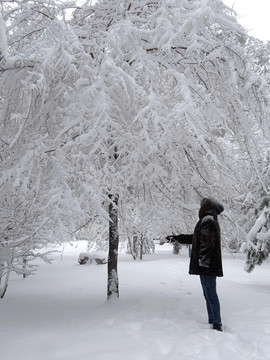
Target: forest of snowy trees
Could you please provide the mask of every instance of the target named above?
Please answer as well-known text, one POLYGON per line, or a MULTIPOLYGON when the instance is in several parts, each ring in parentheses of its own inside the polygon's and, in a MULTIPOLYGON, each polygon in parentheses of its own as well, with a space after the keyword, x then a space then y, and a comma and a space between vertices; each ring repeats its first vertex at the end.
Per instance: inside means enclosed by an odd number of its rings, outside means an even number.
POLYGON ((223 244, 226 249, 239 250, 242 244, 249 255, 263 253, 264 259, 269 253, 270 150, 269 63, 270 50, 268 45, 248 36, 236 19, 236 14, 220 0, 136 0, 60 1, 26 0, 16 1, 0 0, 0 275, 2 279, 0 297, 5 293, 10 271, 28 275, 34 269, 30 261, 40 256, 47 262, 46 246, 84 236, 99 249, 109 249, 108 297, 117 295, 117 250, 119 240, 164 238, 170 232, 192 232, 197 218, 198 203, 203 196, 214 196, 225 204, 226 211, 222 220, 223 244), (257 231, 250 232, 260 214, 266 217, 257 231), (257 237, 263 226, 265 235, 257 237))

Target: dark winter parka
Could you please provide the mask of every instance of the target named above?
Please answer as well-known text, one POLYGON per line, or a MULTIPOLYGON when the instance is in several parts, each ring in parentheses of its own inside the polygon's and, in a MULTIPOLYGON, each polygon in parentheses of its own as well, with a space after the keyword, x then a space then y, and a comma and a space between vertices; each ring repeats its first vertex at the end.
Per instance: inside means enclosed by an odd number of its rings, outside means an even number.
POLYGON ((223 205, 214 199, 208 198, 204 198, 201 202, 201 207, 199 213, 199 219, 200 219, 195 228, 192 241, 192 248, 189 271, 190 274, 199 275, 210 275, 219 277, 223 276, 221 249, 221 243, 220 228, 217 216, 224 210, 223 205))
POLYGON ((222 213, 224 209, 223 205, 213 198, 204 198, 201 202, 201 206, 199 212, 199 220, 194 230, 193 235, 185 235, 171 236, 174 240, 185 244, 192 243, 192 247, 189 270, 189 274, 194 275, 210 275, 219 277, 223 276, 221 249, 221 243, 220 228, 217 216, 222 213))

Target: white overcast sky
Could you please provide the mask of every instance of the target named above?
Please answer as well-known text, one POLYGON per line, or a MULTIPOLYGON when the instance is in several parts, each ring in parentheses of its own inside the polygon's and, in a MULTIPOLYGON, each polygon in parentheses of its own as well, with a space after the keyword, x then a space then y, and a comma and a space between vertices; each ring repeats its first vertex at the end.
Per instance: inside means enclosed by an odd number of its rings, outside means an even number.
POLYGON ((238 22, 247 29, 249 34, 260 39, 264 41, 270 40, 270 0, 222 0, 226 5, 232 7, 238 14, 238 22))

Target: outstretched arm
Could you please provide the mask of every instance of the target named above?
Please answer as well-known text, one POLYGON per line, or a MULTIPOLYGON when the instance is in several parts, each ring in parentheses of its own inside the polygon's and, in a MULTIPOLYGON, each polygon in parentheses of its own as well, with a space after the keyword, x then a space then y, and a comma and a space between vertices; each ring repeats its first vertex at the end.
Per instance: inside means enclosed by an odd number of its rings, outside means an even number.
POLYGON ((181 244, 192 244, 193 234, 181 234, 177 235, 170 235, 166 237, 167 240, 176 241, 181 244))

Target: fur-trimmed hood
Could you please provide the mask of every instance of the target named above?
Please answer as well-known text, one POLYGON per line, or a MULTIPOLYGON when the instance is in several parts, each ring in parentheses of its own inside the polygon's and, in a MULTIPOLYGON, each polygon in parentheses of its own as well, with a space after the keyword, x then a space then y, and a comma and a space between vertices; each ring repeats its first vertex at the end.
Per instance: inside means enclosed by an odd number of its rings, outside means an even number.
POLYGON ((199 213, 199 217, 201 220, 204 216, 209 215, 215 216, 219 215, 224 211, 224 207, 222 203, 215 199, 211 197, 207 198, 204 198, 201 200, 199 213))

